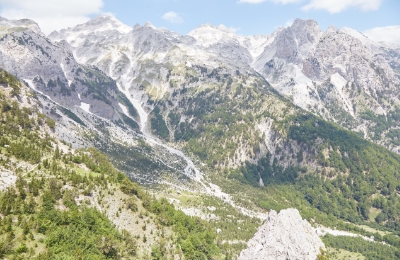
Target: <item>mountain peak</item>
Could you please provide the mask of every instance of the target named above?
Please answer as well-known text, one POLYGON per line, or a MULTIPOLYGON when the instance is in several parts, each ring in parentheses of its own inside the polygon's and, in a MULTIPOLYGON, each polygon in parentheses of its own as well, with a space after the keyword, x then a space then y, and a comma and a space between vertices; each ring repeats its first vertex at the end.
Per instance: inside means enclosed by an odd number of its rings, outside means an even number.
POLYGON ((13 31, 13 28, 24 28, 29 29, 36 33, 40 35, 44 35, 43 34, 39 26, 35 21, 28 19, 10 20, 6 18, 0 16, 0 25, 7 28, 6 29, 6 30, 3 29, 3 31, 10 31, 8 32, 13 31))
POLYGON ((132 29, 133 28, 123 23, 112 15, 110 14, 103 14, 93 19, 88 22, 94 25, 99 25, 106 30, 110 30, 114 29, 122 33, 127 33, 131 31, 132 29))
POLYGON ((338 31, 337 27, 336 27, 332 25, 330 25, 326 31, 326 33, 329 33, 338 32, 338 31))
POLYGON ((322 34, 322 32, 317 22, 310 19, 304 20, 297 18, 290 27, 286 27, 280 31, 277 30, 277 37, 276 39, 277 49, 276 53, 277 57, 282 58, 295 60, 308 55, 312 51, 319 39, 322 34), (293 55, 294 52, 300 55, 293 55))
POLYGON ((76 45, 83 42, 79 40, 74 41, 84 36, 95 35, 101 37, 105 36, 113 38, 115 37, 119 37, 128 33, 133 30, 133 28, 123 23, 116 18, 111 14, 106 13, 93 18, 85 23, 77 25, 75 27, 59 30, 61 31, 54 31, 47 36, 54 41, 59 42, 66 37, 68 37, 75 42, 68 43, 72 46, 76 47, 76 45))
POLYGON ((226 41, 230 39, 236 38, 237 36, 234 32, 234 30, 230 29, 223 25, 222 24, 217 26, 212 25, 208 23, 204 24, 188 33, 188 35, 196 39, 201 45, 205 46, 209 46, 222 41, 226 41))
POLYGON ((147 21, 144 25, 144 27, 149 27, 155 29, 156 28, 151 22, 147 21))
POLYGON ((213 30, 218 30, 227 33, 235 33, 235 30, 231 28, 229 28, 222 24, 216 26, 211 24, 212 23, 207 23, 200 25, 200 26, 192 31, 208 29, 213 30))
POLYGON ((102 14, 94 18, 83 24, 81 24, 73 28, 73 30, 89 29, 92 31, 103 31, 116 30, 120 32, 121 33, 125 34, 132 30, 132 27, 126 25, 120 21, 111 14, 102 14))
POLYGON ((298 18, 296 18, 293 23, 293 25, 301 25, 305 26, 303 25, 313 26, 317 25, 318 27, 318 23, 315 20, 311 19, 305 19, 305 20, 298 18))
POLYGON ((119 22, 119 20, 114 17, 116 16, 112 16, 114 15, 107 13, 103 13, 105 14, 101 14, 93 18, 92 21, 98 20, 102 20, 117 21, 119 22))
POLYGON ((307 31, 313 31, 317 33, 318 33, 321 31, 318 24, 315 20, 311 19, 301 20, 303 19, 296 18, 292 25, 289 27, 293 30, 297 30, 302 31, 306 30, 307 31))

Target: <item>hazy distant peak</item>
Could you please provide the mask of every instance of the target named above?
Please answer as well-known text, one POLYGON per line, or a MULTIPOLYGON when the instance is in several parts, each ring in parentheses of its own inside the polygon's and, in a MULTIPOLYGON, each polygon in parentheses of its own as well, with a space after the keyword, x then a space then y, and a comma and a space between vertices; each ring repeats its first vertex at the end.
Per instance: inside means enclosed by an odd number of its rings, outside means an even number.
POLYGON ((35 21, 28 19, 10 20, 6 18, 0 16, 0 25, 5 28, 2 29, 3 33, 7 33, 12 32, 15 30, 19 30, 22 28, 29 29, 40 35, 44 35, 41 30, 39 26, 35 21))
POLYGON ((144 27, 150 27, 154 29, 156 28, 151 22, 147 21, 144 25, 144 27))
POLYGON ((218 30, 222 32, 235 34, 235 29, 229 28, 222 24, 216 26, 209 23, 205 23, 207 24, 203 24, 198 27, 190 32, 189 34, 198 30, 218 30))

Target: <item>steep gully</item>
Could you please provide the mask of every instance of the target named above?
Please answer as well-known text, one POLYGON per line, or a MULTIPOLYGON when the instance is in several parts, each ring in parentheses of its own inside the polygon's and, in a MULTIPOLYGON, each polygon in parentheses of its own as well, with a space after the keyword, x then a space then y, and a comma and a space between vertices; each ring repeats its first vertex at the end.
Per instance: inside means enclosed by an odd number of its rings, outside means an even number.
MULTIPOLYGON (((199 191, 201 192, 216 197, 235 208, 243 214, 249 216, 264 220, 267 218, 267 214, 262 212, 256 212, 237 205, 229 194, 223 192, 219 186, 209 182, 205 183, 202 172, 196 167, 192 160, 181 151, 174 148, 164 143, 149 132, 147 126, 148 114, 142 106, 142 102, 136 97, 130 93, 128 87, 133 80, 133 78, 128 78, 127 73, 120 77, 120 80, 114 78, 117 82, 118 89, 128 98, 139 114, 139 124, 142 135, 139 135, 152 144, 160 146, 167 150, 168 152, 181 158, 185 161, 187 165, 184 170, 183 174, 200 184, 204 188, 199 191)), ((167 166, 169 162, 162 162, 167 166)), ((111 74, 109 75, 113 78, 111 74)))

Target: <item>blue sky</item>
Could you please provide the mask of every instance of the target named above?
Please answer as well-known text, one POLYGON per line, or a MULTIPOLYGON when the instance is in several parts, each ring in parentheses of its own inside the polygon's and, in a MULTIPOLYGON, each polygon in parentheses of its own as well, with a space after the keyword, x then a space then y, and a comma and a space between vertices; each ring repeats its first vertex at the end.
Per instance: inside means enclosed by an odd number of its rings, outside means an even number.
MULTIPOLYGON (((316 9, 305 10, 301 9, 311 1, 301 1, 297 3, 282 4, 271 1, 265 1, 257 4, 241 3, 237 0, 154 0, 138 1, 104 0, 104 10, 115 14, 118 19, 129 25, 133 25, 136 23, 144 24, 147 20, 157 27, 164 27, 182 34, 184 34, 204 23, 210 23, 216 25, 223 24, 228 27, 237 29, 237 33, 244 35, 263 34, 268 34, 273 32, 277 27, 285 25, 296 18, 306 19, 310 18, 316 20, 324 31, 329 25, 333 25, 339 28, 346 26, 361 31, 373 28, 400 24, 400 0, 392 0, 376 1, 381 3, 377 10, 362 10, 362 6, 355 6, 347 8, 337 13, 332 13, 325 9, 314 10, 316 9), (182 20, 174 22, 166 20, 161 17, 168 12, 175 12, 182 20)), ((351 0, 350 2, 357 2, 357 0, 351 0)), ((329 2, 341 2, 339 0, 329 2)))
POLYGON ((0 15, 10 19, 29 18, 36 21, 46 34, 52 31, 82 23, 102 13, 110 13, 127 25, 133 26, 137 23, 143 25, 147 20, 157 27, 164 27, 181 34, 185 34, 204 23, 210 23, 214 25, 222 24, 235 30, 239 35, 270 34, 278 27, 288 25, 296 18, 306 19, 310 18, 316 20, 324 31, 331 25, 341 28, 346 26, 365 33, 372 38, 382 39, 400 44, 400 0, 394 0, 130 0, 40 0, 0 0, 0 15))

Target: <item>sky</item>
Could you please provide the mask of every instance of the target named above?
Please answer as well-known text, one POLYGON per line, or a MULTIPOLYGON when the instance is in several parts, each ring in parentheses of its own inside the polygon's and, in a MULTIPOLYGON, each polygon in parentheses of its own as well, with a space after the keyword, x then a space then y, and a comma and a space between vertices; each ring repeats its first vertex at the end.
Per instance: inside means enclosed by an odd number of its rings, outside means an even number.
POLYGON ((338 28, 349 27, 361 32, 377 41, 385 41, 400 44, 400 0, 66 0, 0 0, 0 15, 9 19, 17 19, 28 18, 37 22, 46 35, 55 30, 75 26, 103 13, 111 14, 127 25, 133 26, 138 23, 142 25, 148 21, 157 27, 163 27, 181 34, 186 34, 200 25, 207 23, 218 25, 222 24, 241 35, 270 34, 280 26, 289 26, 296 18, 316 20, 323 31, 332 25, 338 28))

